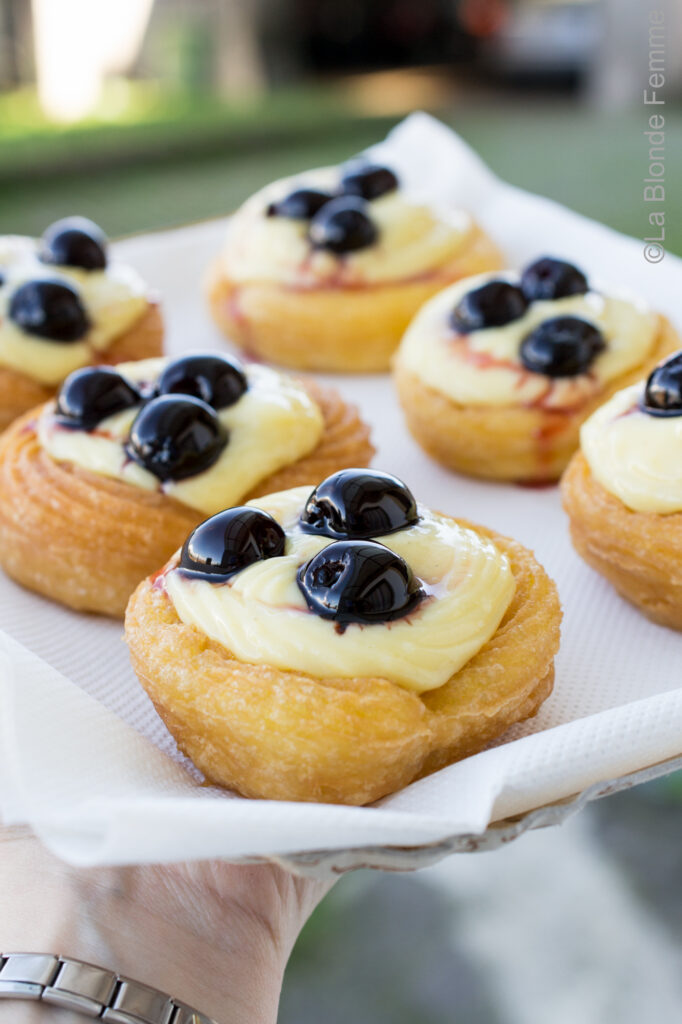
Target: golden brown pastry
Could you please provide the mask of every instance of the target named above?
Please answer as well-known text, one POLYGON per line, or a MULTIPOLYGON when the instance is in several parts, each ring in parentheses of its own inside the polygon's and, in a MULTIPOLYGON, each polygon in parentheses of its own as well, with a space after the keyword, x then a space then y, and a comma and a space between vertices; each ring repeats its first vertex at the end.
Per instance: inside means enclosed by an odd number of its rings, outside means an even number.
POLYGON ((114 363, 157 356, 162 352, 163 326, 159 306, 140 277, 131 268, 109 261, 105 236, 90 220, 74 217, 53 223, 40 240, 16 236, 0 237, 0 430, 28 410, 54 396, 59 385, 71 371, 95 363, 114 363))
POLYGON ((421 310, 407 332, 394 361, 395 382, 410 431, 429 454, 448 468, 474 476, 505 481, 542 482, 557 480, 578 445, 580 424, 615 391, 643 377, 659 360, 679 346, 680 340, 670 322, 638 302, 593 290, 576 266, 545 257, 528 266, 522 275, 487 275, 456 285, 435 297, 421 310))
POLYGON ((261 359, 300 369, 352 372, 388 370, 390 358, 412 316, 425 301, 448 284, 463 277, 502 266, 500 251, 465 212, 439 213, 407 193, 392 170, 357 159, 340 167, 314 171, 274 183, 256 194, 232 217, 223 251, 210 270, 207 292, 214 319, 229 338, 261 359))
POLYGON ((342 466, 369 462, 373 453, 368 428, 336 392, 308 383, 304 386, 263 367, 243 367, 224 356, 192 356, 174 360, 154 360, 121 365, 115 370, 83 370, 68 379, 57 400, 22 417, 0 438, 0 565, 21 584, 77 610, 120 616, 138 581, 162 565, 194 526, 211 513, 233 502, 315 479, 342 466))
POLYGON ((161 572, 139 585, 126 610, 126 637, 136 673, 181 749, 211 782, 253 797, 366 805, 484 746, 514 723, 533 715, 552 690, 561 616, 555 585, 525 547, 492 531, 418 507, 404 484, 384 474, 348 470, 325 481, 312 493, 299 487, 220 514, 198 528, 161 572))
POLYGON ((582 451, 575 454, 561 482, 563 502, 569 518, 572 541, 580 556, 612 583, 619 593, 657 623, 682 630, 682 354, 677 354, 653 371, 646 385, 639 383, 619 392, 584 424, 581 434, 582 451))

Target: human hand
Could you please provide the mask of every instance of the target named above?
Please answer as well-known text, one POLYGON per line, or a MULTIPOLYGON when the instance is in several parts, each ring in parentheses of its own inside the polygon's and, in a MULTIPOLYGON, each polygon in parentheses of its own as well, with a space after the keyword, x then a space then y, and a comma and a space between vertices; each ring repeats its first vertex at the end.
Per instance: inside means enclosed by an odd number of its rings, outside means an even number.
MULTIPOLYGON (((74 869, 56 859, 25 829, 0 829, 0 951, 51 952, 88 961, 161 990, 225 1024, 275 1024, 283 971, 300 929, 331 884, 300 878, 272 865, 236 865, 215 861, 184 864, 97 869, 74 869)), ((47 1024, 54 1010, 44 1005, 0 1001, 0 1024, 47 1024)))

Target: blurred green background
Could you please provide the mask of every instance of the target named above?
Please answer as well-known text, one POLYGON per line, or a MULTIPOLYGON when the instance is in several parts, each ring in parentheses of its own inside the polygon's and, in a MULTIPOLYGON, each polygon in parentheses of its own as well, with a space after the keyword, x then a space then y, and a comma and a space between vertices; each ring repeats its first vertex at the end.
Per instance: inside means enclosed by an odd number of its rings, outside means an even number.
MULTIPOLYGON (((642 187, 648 161, 644 132, 650 111, 642 102, 648 63, 648 6, 637 0, 130 0, 0 0, 0 233, 40 233, 54 219, 74 212, 91 216, 113 237, 226 214, 266 181, 306 167, 339 161, 375 141, 412 109, 428 109, 457 129, 498 174, 515 184, 548 196, 638 238, 648 233, 642 187)), ((679 775, 602 801, 561 829, 528 836, 495 854, 461 855, 417 876, 398 877, 359 872, 340 881, 302 934, 286 976, 280 1017, 281 1023, 426 1024, 672 1024, 682 1019, 682 782, 679 775)), ((666 248, 682 254, 682 67, 682 7, 677 0, 656 0, 666 19, 666 248)))
MULTIPOLYGON (((97 0, 98 19, 88 22, 89 1, 0 0, 0 87, 0 230, 40 233, 50 221, 75 209, 98 220, 113 236, 224 214, 271 178, 312 165, 336 161, 369 145, 411 109, 426 107, 455 127, 499 174, 515 184, 549 196, 637 237, 645 233, 647 209, 641 197, 648 150, 643 133, 650 110, 641 104, 647 65, 648 28, 646 10, 638 0, 518 0, 373 0, 282 0, 97 0), (83 69, 64 87, 84 48, 93 49, 92 35, 110 33, 119 46, 115 53, 102 52, 97 73, 83 69), (42 16, 47 38, 42 47, 36 42, 42 16), (82 45, 67 16, 80 26, 82 45), (62 10, 59 20, 48 14, 52 6, 62 10)), ((666 130, 668 249, 682 252, 682 190, 675 187, 682 156, 678 17, 667 35, 666 130)))
MULTIPOLYGON (((399 118, 361 116, 331 102, 324 115, 306 91, 280 96, 277 103, 255 107, 248 118, 208 105, 203 120, 203 101, 188 105, 181 119, 149 122, 144 153, 135 154, 136 131, 121 127, 72 130, 63 135, 35 134, 11 140, 0 135, 0 231, 39 233, 57 217, 76 209, 101 223, 114 236, 221 215, 237 206, 252 191, 276 177, 308 167, 338 161, 378 140, 399 118)), ((643 120, 640 112, 623 111, 610 115, 608 133, 600 111, 578 109, 562 100, 549 103, 544 97, 486 96, 484 92, 435 111, 473 145, 495 171, 514 184, 551 197, 624 232, 640 237, 645 233, 647 211, 640 192, 648 154, 642 138, 643 120)), ((669 251, 682 252, 682 190, 669 185, 666 207, 669 251)), ((668 158, 670 168, 682 166, 682 112, 669 113, 668 158)))

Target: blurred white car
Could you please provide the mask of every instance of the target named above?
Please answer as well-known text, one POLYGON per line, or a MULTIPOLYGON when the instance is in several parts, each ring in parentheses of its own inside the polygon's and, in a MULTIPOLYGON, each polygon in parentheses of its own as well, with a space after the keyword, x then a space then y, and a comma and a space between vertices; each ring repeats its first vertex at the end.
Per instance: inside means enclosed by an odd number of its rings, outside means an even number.
POLYGON ((507 15, 498 31, 483 43, 480 53, 482 63, 487 70, 496 75, 524 80, 555 78, 568 81, 579 81, 589 69, 598 44, 600 32, 600 17, 597 3, 592 0, 575 0, 568 2, 545 0, 526 0, 510 5, 507 15))

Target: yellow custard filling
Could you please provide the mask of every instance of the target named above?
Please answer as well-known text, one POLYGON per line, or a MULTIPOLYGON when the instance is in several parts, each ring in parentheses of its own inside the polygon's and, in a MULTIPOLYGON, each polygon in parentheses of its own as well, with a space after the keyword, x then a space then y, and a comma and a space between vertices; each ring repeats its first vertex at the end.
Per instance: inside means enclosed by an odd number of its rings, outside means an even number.
POLYGON ((308 222, 280 216, 267 216, 267 209, 270 203, 281 199, 296 188, 316 188, 332 191, 338 186, 339 172, 337 168, 324 168, 273 183, 252 196, 232 217, 221 258, 221 267, 226 276, 237 282, 269 281, 296 287, 348 286, 398 281, 435 272, 459 254, 472 232, 473 222, 465 211, 437 212, 421 201, 414 201, 400 188, 368 203, 368 211, 379 231, 377 242, 369 247, 337 256, 327 251, 312 249, 307 239, 308 222))
POLYGON ((581 428, 581 447, 595 479, 610 493, 621 500, 629 508, 637 512, 668 514, 682 511, 682 416, 653 416, 641 410, 639 404, 643 396, 643 385, 639 383, 620 391, 590 417, 581 428))
POLYGON ((514 276, 488 273, 461 281, 441 292, 424 305, 407 330, 396 358, 399 365, 416 375, 423 383, 461 405, 489 405, 539 406, 549 409, 569 409, 582 403, 610 382, 643 362, 654 346, 658 329, 658 317, 640 301, 608 295, 594 291, 550 301, 533 301, 522 317, 500 327, 491 327, 460 336, 449 326, 449 316, 465 294, 488 281, 503 279, 515 282, 514 276), (606 348, 594 361, 589 372, 572 377, 552 378, 527 370, 520 361, 519 352, 523 338, 544 321, 561 316, 576 316, 596 326, 606 339, 606 348))
POLYGON ((193 577, 174 567, 163 576, 165 588, 180 619, 222 644, 241 661, 303 672, 322 678, 382 677, 416 693, 438 688, 474 656, 496 631, 514 595, 515 582, 508 559, 486 538, 444 516, 419 506, 420 521, 414 526, 375 539, 403 557, 428 594, 410 615, 387 623, 367 625, 352 623, 341 633, 334 622, 311 613, 295 580, 298 569, 332 540, 301 532, 297 524, 311 488, 301 487, 268 496, 249 503, 272 514, 288 534, 284 555, 255 563, 221 584, 193 577))
POLYGON ((0 237, 0 269, 4 282, 0 288, 0 365, 25 375, 47 386, 55 386, 73 371, 96 361, 97 354, 105 351, 112 342, 134 324, 146 310, 149 301, 147 285, 131 267, 110 262, 105 269, 88 271, 68 266, 47 266, 38 260, 36 240, 17 236, 0 237), (73 342, 50 341, 28 333, 9 319, 8 310, 12 294, 17 287, 30 280, 44 277, 57 278, 74 287, 87 313, 91 326, 83 338, 73 342))
MULTIPOLYGON (((149 490, 158 490, 208 515, 239 502, 255 485, 277 470, 302 458, 317 446, 323 431, 322 412, 300 383, 265 366, 249 365, 244 368, 248 383, 247 389, 237 402, 218 412, 219 419, 228 431, 229 439, 219 458, 206 470, 183 480, 162 482, 148 470, 129 459, 124 447, 138 407, 104 419, 93 432, 64 427, 55 419, 53 403, 45 408, 38 420, 37 430, 40 443, 52 458, 149 490)), ((152 383, 158 378, 169 359, 152 359, 117 365, 116 370, 132 383, 152 383)))

